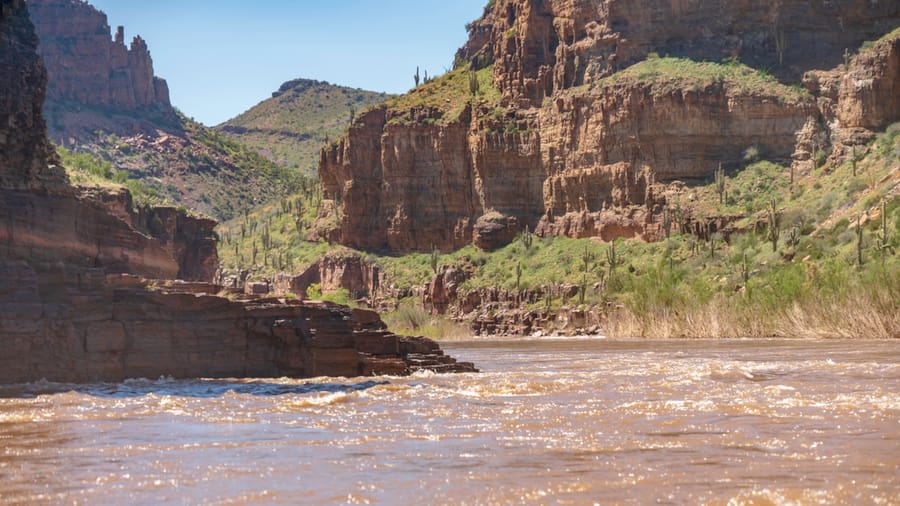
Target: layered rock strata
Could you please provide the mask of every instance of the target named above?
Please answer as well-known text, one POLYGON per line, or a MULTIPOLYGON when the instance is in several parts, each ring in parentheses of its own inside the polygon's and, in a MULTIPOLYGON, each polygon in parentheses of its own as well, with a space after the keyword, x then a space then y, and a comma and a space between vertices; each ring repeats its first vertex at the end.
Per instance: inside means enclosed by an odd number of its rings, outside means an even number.
POLYGON ((831 70, 809 72, 804 77, 804 85, 816 94, 823 120, 820 124, 801 132, 798 149, 804 153, 803 160, 809 160, 816 149, 824 150, 831 144, 833 159, 844 159, 852 154, 853 146, 861 146, 871 141, 877 132, 900 118, 900 32, 895 36, 885 38, 866 48, 842 65, 831 70))
POLYGON ((558 91, 588 83, 642 60, 650 53, 716 61, 731 56, 754 67, 773 69, 782 76, 797 80, 808 70, 834 67, 841 63, 844 52, 859 47, 864 41, 876 39, 900 24, 900 6, 895 2, 874 2, 866 0, 847 0, 836 2, 813 2, 798 0, 759 3, 730 0, 691 2, 672 0, 498 0, 482 19, 472 25, 474 29, 464 54, 475 55, 488 52, 493 56, 495 81, 507 97, 531 101, 534 105, 558 91), (490 26, 491 38, 483 36, 484 26, 490 26), (490 45, 490 50, 479 49, 479 45, 490 45))
POLYGON ((240 301, 207 293, 222 289, 214 285, 142 280, 133 276, 109 275, 102 269, 77 268, 62 264, 40 265, 0 257, 0 333, 5 351, 0 358, 0 383, 15 383, 42 380, 65 382, 119 381, 127 378, 171 376, 176 378, 364 376, 379 375, 406 375, 424 369, 440 372, 474 372, 474 366, 444 355, 436 343, 424 338, 401 337, 387 331, 376 313, 323 303, 260 298, 240 301))
POLYGON ((675 180, 704 180, 722 163, 732 169, 751 146, 768 159, 791 161, 796 132, 818 114, 813 99, 778 85, 775 91, 744 89, 736 82, 717 82, 699 86, 687 80, 673 84, 634 81, 608 84, 558 95, 539 109, 517 111, 504 121, 515 129, 496 129, 492 110, 469 107, 457 121, 444 125, 390 123, 392 111, 380 107, 359 118, 345 138, 323 152, 319 171, 326 199, 322 217, 328 239, 356 248, 397 252, 453 250, 472 243, 486 250, 505 245, 527 226, 540 234, 611 239, 622 237, 654 238, 665 201, 663 184, 675 180), (332 227, 334 212, 340 215, 339 227, 332 227))
POLYGON ((36 40, 23 0, 0 0, 0 90, 16 100, 0 100, 0 117, 8 119, 0 127, 0 271, 0 383, 46 380, 63 382, 118 381, 130 377, 262 377, 338 375, 409 374, 421 369, 443 372, 475 371, 474 366, 446 357, 435 343, 426 339, 399 337, 387 331, 376 313, 338 306, 238 296, 215 284, 143 279, 169 277, 210 280, 217 260, 212 220, 193 218, 172 208, 154 208, 134 211, 128 191, 78 189, 69 186, 63 172, 47 169, 53 159, 41 113, 45 84, 43 67, 36 53, 36 40))

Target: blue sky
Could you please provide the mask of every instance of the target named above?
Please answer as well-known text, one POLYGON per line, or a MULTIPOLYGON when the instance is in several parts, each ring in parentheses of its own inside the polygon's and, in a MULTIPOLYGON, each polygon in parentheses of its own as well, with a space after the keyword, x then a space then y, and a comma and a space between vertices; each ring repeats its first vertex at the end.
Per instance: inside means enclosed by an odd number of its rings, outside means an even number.
POLYGON ((451 66, 455 50, 467 40, 464 25, 480 16, 486 0, 237 0, 89 0, 91 4, 106 13, 111 27, 125 25, 127 41, 139 34, 148 42, 157 75, 168 80, 173 104, 188 115, 208 125, 215 125, 233 117, 266 98, 285 81, 297 78, 324 80, 335 84, 393 93, 403 93, 412 87, 416 65, 435 76, 451 66))

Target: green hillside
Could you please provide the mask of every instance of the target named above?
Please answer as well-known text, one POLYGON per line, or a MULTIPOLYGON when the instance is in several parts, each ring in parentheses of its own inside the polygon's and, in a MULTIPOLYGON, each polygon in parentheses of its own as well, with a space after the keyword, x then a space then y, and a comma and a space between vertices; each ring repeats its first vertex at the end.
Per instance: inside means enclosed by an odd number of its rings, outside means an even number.
POLYGON ((56 143, 75 153, 94 155, 109 163, 127 179, 138 181, 161 199, 196 210, 223 222, 241 214, 245 211, 295 191, 302 185, 302 175, 297 171, 278 166, 246 147, 179 113, 153 110, 131 112, 77 103, 48 101, 45 110, 50 138, 56 143))
POLYGON ((337 138, 347 130, 352 114, 358 113, 370 106, 388 100, 392 95, 332 85, 326 82, 300 79, 286 82, 268 99, 216 128, 222 134, 254 149, 263 156, 286 168, 298 169, 307 173, 313 173, 318 163, 319 150, 327 140, 337 138))

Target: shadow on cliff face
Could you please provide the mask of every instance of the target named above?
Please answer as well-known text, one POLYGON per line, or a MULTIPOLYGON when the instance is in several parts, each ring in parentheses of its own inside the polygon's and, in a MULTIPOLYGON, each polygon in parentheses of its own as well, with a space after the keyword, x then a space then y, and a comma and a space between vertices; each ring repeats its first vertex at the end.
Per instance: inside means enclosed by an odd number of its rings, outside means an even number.
POLYGON ((260 381, 249 382, 214 380, 174 380, 162 378, 158 380, 136 379, 119 383, 101 383, 89 385, 77 385, 60 383, 42 382, 0 388, 0 398, 32 398, 42 395, 49 395, 67 392, 75 392, 86 395, 108 398, 135 398, 149 395, 200 398, 212 398, 221 397, 229 393, 267 397, 286 395, 297 395, 319 393, 345 393, 368 390, 377 386, 391 384, 387 381, 365 381, 353 383, 318 383, 314 382, 294 383, 280 383, 260 381))

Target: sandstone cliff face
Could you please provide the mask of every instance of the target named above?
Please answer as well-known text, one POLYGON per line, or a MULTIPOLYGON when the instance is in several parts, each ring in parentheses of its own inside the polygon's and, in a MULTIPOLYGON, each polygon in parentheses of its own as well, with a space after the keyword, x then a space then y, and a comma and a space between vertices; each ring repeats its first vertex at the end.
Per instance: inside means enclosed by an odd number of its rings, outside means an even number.
POLYGON ((669 183, 707 180, 720 164, 727 169, 739 169, 749 147, 764 159, 805 164, 815 150, 840 141, 858 144, 871 139, 871 130, 897 120, 897 69, 895 42, 884 42, 854 59, 851 71, 837 70, 806 91, 777 82, 741 65, 697 63, 695 59, 732 57, 758 67, 775 69, 780 78, 795 82, 806 69, 834 67, 865 39, 877 38, 900 24, 900 4, 854 0, 814 6, 808 2, 788 1, 766 5, 729 0, 702 2, 590 0, 497 0, 470 28, 470 41, 456 55, 478 69, 493 61, 493 81, 503 97, 496 105, 473 99, 457 120, 446 121, 439 104, 417 106, 409 110, 376 109, 357 119, 346 137, 322 152, 319 171, 326 197, 317 226, 322 237, 356 248, 397 252, 452 250, 470 243, 487 250, 506 244, 527 226, 541 234, 580 237, 657 239, 669 183), (648 56, 652 52, 692 57, 693 62, 648 56))
POLYGON ((797 151, 795 155, 795 168, 808 169, 812 162, 812 154, 818 150, 830 152, 832 161, 842 162, 852 155, 853 150, 862 151, 863 145, 873 140, 877 131, 900 119, 900 31, 896 30, 870 47, 863 48, 860 53, 842 65, 830 70, 810 71, 804 77, 804 85, 816 95, 821 116, 821 122, 806 125, 798 134, 797 151))
POLYGON ((328 204, 320 224, 330 231, 327 238, 352 247, 400 252, 456 249, 472 242, 486 250, 505 245, 527 226, 541 234, 604 238, 633 237, 652 239, 665 201, 663 184, 675 180, 704 180, 721 163, 735 167, 746 149, 754 147, 767 159, 789 161, 794 151, 795 133, 818 114, 813 99, 795 93, 788 99, 776 92, 741 88, 739 83, 727 81, 701 85, 675 80, 661 83, 625 81, 561 93, 538 109, 517 110, 498 125, 494 113, 476 107, 448 125, 390 124, 391 110, 377 109, 358 120, 345 139, 323 152, 320 175, 328 204), (335 220, 330 205, 338 208, 341 219, 335 220))
POLYGON ((329 205, 337 206, 342 217, 339 228, 330 228, 329 238, 356 248, 402 252, 458 249, 472 241, 477 219, 490 211, 517 218, 515 228, 536 223, 541 211, 540 199, 543 176, 537 135, 496 133, 481 128, 484 124, 483 111, 466 111, 459 120, 445 125, 416 124, 411 126, 390 123, 389 111, 379 107, 356 120, 347 137, 323 152, 319 172, 326 198, 325 217, 329 205))
MULTIPOLYGON (((489 23, 492 34, 489 42, 495 63, 495 80, 507 97, 527 99, 536 104, 556 91, 587 83, 643 59, 650 52, 717 61, 731 55, 754 67, 776 69, 779 74, 796 79, 806 70, 832 67, 840 63, 844 49, 858 47, 863 41, 874 39, 896 27, 900 21, 900 6, 895 2, 872 2, 865 0, 848 0, 833 2, 812 2, 797 0, 761 3, 738 0, 719 0, 696 2, 668 0, 499 0, 478 26, 489 23)), ((475 43, 484 39, 476 32, 475 43)))
POLYGON ((842 76, 839 89, 837 118, 841 126, 847 128, 860 128, 875 130, 885 127, 900 117, 900 34, 896 37, 879 42, 871 49, 865 50, 853 60, 847 72, 842 76))
POLYGON ((44 60, 49 76, 48 99, 55 101, 70 101, 92 105, 109 106, 124 110, 134 110, 149 106, 167 109, 171 107, 168 88, 164 80, 154 76, 152 60, 146 42, 137 35, 126 48, 124 28, 118 27, 115 38, 111 38, 106 15, 81 0, 28 0, 28 6, 40 40, 39 51, 44 60))

